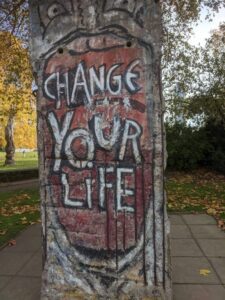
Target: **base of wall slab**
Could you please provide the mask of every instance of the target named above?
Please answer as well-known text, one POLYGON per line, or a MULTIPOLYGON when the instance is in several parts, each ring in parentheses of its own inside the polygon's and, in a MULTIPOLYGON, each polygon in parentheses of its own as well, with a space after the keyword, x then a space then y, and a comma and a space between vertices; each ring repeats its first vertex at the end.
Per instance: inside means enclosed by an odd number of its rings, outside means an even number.
POLYGON ((41 300, 98 300, 171 300, 172 298, 171 294, 171 289, 169 289, 165 292, 163 289, 156 287, 149 287, 143 288, 138 287, 134 289, 129 290, 127 294, 123 293, 119 293, 119 295, 116 291, 113 293, 109 293, 106 295, 92 294, 88 294, 83 291, 79 289, 74 289, 68 290, 65 288, 53 287, 44 287, 43 285, 42 290, 41 300))

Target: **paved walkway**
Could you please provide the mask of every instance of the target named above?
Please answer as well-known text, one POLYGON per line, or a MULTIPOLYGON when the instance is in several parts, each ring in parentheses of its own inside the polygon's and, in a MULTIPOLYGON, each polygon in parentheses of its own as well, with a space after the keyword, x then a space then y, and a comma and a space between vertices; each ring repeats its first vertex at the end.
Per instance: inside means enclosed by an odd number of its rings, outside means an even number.
MULTIPOLYGON (((225 300, 225 233, 218 229, 213 218, 206 215, 171 215, 170 217, 172 226, 171 231, 173 282, 174 300, 225 300), (211 272, 207 275, 200 275, 200 270, 208 270, 211 272)), ((4 248, 0 253, 0 300, 38 300, 40 292, 41 256, 41 244, 40 225, 33 225, 21 234, 16 240, 16 246, 4 248)))
POLYGON ((5 192, 15 190, 28 188, 32 188, 39 187, 39 180, 37 179, 28 179, 30 180, 16 181, 4 183, 0 183, 0 188, 1 192, 5 192))

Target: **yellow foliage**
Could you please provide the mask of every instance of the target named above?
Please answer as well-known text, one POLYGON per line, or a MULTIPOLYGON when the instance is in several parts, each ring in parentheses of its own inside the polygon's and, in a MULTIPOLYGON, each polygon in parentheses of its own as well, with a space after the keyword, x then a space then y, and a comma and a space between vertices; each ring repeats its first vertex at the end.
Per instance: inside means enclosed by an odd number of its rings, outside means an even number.
POLYGON ((15 147, 18 148, 26 148, 33 149, 37 147, 36 132, 36 116, 35 111, 31 114, 26 114, 21 118, 16 118, 15 122, 14 131, 14 139, 15 147))
POLYGON ((21 41, 8 32, 0 32, 0 42, 1 46, 0 53, 0 74, 1 72, 0 81, 0 147, 4 146, 5 143, 4 138, 4 134, 5 126, 10 115, 14 120, 14 130, 15 146, 21 148, 36 148, 36 135, 35 130, 36 126, 35 103, 35 99, 32 93, 31 87, 32 81, 32 75, 28 52, 28 51, 23 45, 21 41))

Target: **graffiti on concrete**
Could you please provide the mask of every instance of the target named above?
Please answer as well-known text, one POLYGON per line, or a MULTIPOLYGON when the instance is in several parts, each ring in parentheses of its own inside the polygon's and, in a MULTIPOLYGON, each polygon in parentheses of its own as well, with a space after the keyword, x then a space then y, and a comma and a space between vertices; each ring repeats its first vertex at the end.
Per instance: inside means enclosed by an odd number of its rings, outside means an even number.
MULTIPOLYGON (((72 0, 66 1, 60 0, 56 1, 52 0, 42 4, 39 8, 39 15, 42 21, 42 25, 47 29, 51 22, 55 22, 55 19, 67 16, 74 14, 77 16, 77 20, 80 19, 80 26, 84 25, 85 20, 88 15, 90 23, 91 21, 92 23, 95 17, 95 12, 94 7, 96 0, 72 0)), ((138 1, 130 0, 126 1, 122 0, 113 0, 115 1, 108 0, 104 0, 100 6, 102 13, 104 13, 116 11, 122 13, 126 13, 127 17, 131 17, 139 26, 143 28, 144 22, 144 15, 145 13, 144 8, 146 5, 146 0, 142 1, 138 1)))
POLYGON ((104 7, 104 11, 108 12, 113 11, 126 12, 137 24, 143 28, 144 22, 144 18, 143 20, 144 13, 145 1, 140 2, 131 0, 123 1, 125 0, 118 0, 114 1, 105 1, 104 7))
POLYGON ((46 163, 49 168, 49 183, 52 187, 54 205, 58 208, 58 218, 64 229, 71 244, 82 257, 83 253, 88 256, 96 257, 105 252, 107 259, 115 259, 117 269, 123 265, 119 266, 119 259, 127 255, 134 257, 140 249, 133 251, 138 244, 143 242, 145 213, 150 201, 152 181, 151 174, 151 153, 149 143, 150 139, 147 121, 145 90, 144 65, 140 58, 143 50, 139 48, 127 48, 103 49, 97 53, 91 52, 75 55, 72 48, 73 41, 62 54, 55 52, 48 60, 46 64, 43 85, 43 93, 45 100, 43 109, 46 113, 45 124, 45 151, 46 163))
POLYGON ((163 182, 163 154, 162 103, 160 96, 160 78, 159 69, 161 39, 161 33, 159 1, 85 0, 56 0, 41 1, 33 0, 31 6, 32 29, 33 35, 31 52, 39 86, 38 105, 38 120, 42 211, 43 243, 45 263, 43 277, 42 295, 51 298, 52 293, 59 292, 59 299, 64 297, 68 291, 76 289, 84 293, 101 295, 105 300, 108 296, 135 294, 137 286, 155 296, 154 290, 164 290, 169 273, 167 269, 166 238, 167 234, 163 182))
POLYGON ((61 100, 66 98, 67 102, 66 104, 69 108, 81 105, 80 101, 84 101, 84 105, 93 105, 93 98, 101 93, 108 93, 111 95, 120 95, 123 88, 131 94, 135 94, 140 88, 134 80, 138 78, 138 74, 132 70, 139 65, 140 61, 136 59, 129 64, 126 68, 124 74, 118 73, 118 69, 121 69, 121 63, 114 64, 110 66, 109 70, 105 70, 107 65, 103 64, 96 69, 94 65, 87 70, 84 61, 79 62, 72 71, 61 74, 58 72, 53 73, 45 79, 44 90, 46 97, 51 100, 55 100, 56 104, 55 105, 58 110, 61 106, 61 100))

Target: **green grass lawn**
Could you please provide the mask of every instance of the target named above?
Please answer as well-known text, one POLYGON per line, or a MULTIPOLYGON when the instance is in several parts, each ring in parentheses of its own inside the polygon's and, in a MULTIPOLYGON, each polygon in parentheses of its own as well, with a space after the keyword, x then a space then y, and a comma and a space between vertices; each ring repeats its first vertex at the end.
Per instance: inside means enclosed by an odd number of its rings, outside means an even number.
POLYGON ((15 170, 24 169, 37 168, 38 164, 38 157, 37 152, 20 153, 19 152, 15 153, 15 165, 5 166, 4 167, 5 157, 5 152, 0 152, 0 171, 4 171, 15 170))
POLYGON ((39 193, 37 187, 32 189, 27 189, 19 190, 8 192, 0 192, 0 247, 2 246, 15 237, 20 231, 24 229, 28 226, 35 223, 40 221, 40 213, 39 206, 40 202, 39 197, 39 193))
POLYGON ((225 176, 216 172, 209 171, 204 169, 191 172, 169 172, 167 175, 166 185, 168 200, 168 210, 171 212, 203 212, 214 216, 222 224, 221 222, 225 222, 225 176))

